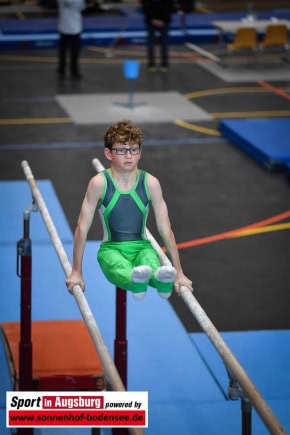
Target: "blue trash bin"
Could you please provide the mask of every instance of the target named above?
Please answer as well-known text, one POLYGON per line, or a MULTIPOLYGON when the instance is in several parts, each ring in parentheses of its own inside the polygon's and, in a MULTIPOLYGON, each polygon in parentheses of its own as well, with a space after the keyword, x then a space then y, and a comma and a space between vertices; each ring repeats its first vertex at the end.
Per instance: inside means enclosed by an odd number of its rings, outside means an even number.
POLYGON ((124 75, 126 79, 131 79, 129 80, 135 79, 137 78, 139 74, 139 70, 140 62, 136 60, 125 60, 123 63, 124 75))

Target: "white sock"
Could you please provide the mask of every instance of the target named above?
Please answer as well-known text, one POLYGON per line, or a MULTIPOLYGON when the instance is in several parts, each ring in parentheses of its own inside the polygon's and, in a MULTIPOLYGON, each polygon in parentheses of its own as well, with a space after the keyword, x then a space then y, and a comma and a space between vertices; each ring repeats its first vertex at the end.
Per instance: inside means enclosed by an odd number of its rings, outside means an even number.
POLYGON ((162 266, 158 268, 155 274, 155 277, 158 281, 166 283, 167 282, 173 282, 176 276, 176 271, 174 267, 169 265, 167 266, 162 266))
POLYGON ((134 298, 134 299, 139 300, 141 300, 145 297, 146 293, 147 292, 140 292, 136 293, 132 292, 132 294, 134 298))
POLYGON ((139 283, 145 283, 149 282, 150 277, 152 272, 152 270, 150 267, 146 266, 136 266, 138 267, 134 267, 132 270, 131 276, 132 282, 139 283))
POLYGON ((163 299, 167 299, 171 296, 172 292, 158 292, 158 295, 163 299))

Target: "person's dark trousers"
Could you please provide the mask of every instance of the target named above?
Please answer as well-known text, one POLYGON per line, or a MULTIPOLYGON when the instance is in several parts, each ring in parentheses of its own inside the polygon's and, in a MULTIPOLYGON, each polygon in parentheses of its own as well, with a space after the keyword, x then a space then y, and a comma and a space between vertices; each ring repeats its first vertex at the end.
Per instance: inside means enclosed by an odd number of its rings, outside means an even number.
POLYGON ((158 32, 160 35, 161 57, 161 66, 168 66, 168 26, 167 26, 160 28, 155 27, 149 24, 147 28, 148 34, 147 48, 148 54, 148 66, 155 66, 155 34, 158 32))
POLYGON ((155 30, 154 26, 150 25, 149 24, 147 28, 148 34, 147 47, 148 55, 147 53, 148 59, 148 66, 150 67, 155 66, 155 30))
POLYGON ((75 77, 80 75, 79 68, 79 58, 81 45, 80 34, 75 34, 73 35, 60 33, 59 50, 59 60, 58 71, 59 75, 65 75, 66 69, 66 60, 67 52, 70 51, 70 71, 72 76, 75 77))
POLYGON ((165 26, 158 31, 160 31, 160 35, 161 55, 161 66, 166 67, 167 67, 169 63, 168 60, 168 26, 165 26))

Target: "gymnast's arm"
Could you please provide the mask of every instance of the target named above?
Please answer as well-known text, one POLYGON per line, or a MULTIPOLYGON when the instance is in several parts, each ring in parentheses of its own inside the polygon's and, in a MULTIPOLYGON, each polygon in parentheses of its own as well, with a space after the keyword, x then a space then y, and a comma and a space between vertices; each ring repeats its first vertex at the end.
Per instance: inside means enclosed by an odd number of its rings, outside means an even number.
POLYGON ((91 178, 81 207, 80 213, 75 231, 74 237, 73 258, 73 262, 71 274, 66 278, 66 285, 69 291, 71 292, 77 283, 84 290, 85 286, 82 275, 82 264, 84 251, 88 232, 92 224, 96 208, 103 192, 105 182, 103 177, 99 174, 91 178))
POLYGON ((192 281, 184 275, 181 264, 177 246, 176 245, 175 237, 172 230, 168 212, 167 206, 164 199, 159 181, 149 173, 147 183, 151 198, 151 201, 155 217, 157 228, 165 246, 173 265, 175 268, 177 273, 176 278, 174 284, 175 291, 179 294, 180 286, 185 286, 191 291, 193 290, 192 285, 192 281))

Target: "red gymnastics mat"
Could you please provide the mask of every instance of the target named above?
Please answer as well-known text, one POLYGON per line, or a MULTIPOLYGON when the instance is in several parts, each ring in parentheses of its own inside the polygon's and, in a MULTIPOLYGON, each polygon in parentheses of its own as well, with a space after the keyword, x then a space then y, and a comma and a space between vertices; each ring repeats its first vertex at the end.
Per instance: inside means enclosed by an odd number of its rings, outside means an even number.
MULTIPOLYGON (((69 390, 73 391, 82 390, 100 391, 105 389, 106 385, 102 365, 83 320, 62 320, 60 321, 36 321, 32 322, 33 374, 33 389, 40 391, 52 391, 69 390)), ((1 324, 1 329, 4 340, 7 357, 9 364, 11 375, 15 390, 18 390, 19 376, 19 358, 20 322, 5 322, 1 324)))

